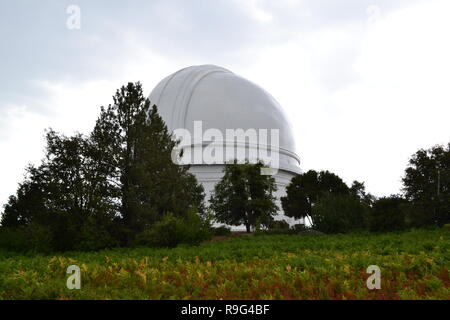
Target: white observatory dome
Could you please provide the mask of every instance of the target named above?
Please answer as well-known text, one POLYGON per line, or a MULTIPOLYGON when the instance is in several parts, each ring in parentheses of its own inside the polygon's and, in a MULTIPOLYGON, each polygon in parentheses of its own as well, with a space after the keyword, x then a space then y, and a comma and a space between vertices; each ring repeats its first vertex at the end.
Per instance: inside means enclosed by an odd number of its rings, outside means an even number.
MULTIPOLYGON (((268 164, 277 170, 274 176, 278 187, 277 199, 285 194, 285 187, 294 175, 301 172, 300 167, 300 160, 296 153, 294 140, 290 123, 278 102, 266 91, 257 85, 239 76, 224 68, 212 65, 201 65, 188 67, 180 70, 163 79, 152 91, 149 98, 152 105, 156 103, 159 113, 165 121, 170 131, 184 129, 191 134, 191 140, 182 140, 181 145, 189 158, 183 162, 191 165, 190 170, 204 186, 207 200, 211 191, 223 175, 223 167, 226 162, 236 158, 240 151, 245 153, 245 159, 253 159, 251 151, 260 159, 258 150, 264 150, 272 155, 276 154, 279 161, 268 164), (223 156, 209 162, 200 157, 195 156, 195 152, 217 144, 227 147, 231 146, 237 152, 230 157, 225 150, 223 156), (231 139, 227 134, 227 130, 243 129, 247 133, 251 131, 262 134, 267 131, 267 139, 261 139, 261 135, 257 135, 257 141, 249 139, 231 139), (222 137, 211 139, 211 135, 198 136, 199 127, 202 134, 211 129, 213 133, 221 133, 222 137), (275 130, 278 134, 278 138, 270 136, 275 130), (186 152, 188 148, 192 153, 186 152)), ((291 223, 295 221, 282 215, 281 206, 279 202, 280 214, 276 219, 284 219, 291 223)))

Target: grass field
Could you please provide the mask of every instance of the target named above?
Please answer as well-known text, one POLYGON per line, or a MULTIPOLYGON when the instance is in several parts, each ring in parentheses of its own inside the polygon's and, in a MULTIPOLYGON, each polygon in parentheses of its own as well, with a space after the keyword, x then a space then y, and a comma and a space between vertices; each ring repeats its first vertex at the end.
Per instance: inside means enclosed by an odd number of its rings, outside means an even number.
POLYGON ((174 249, 160 249, 146 248, 106 250, 93 253, 73 252, 57 255, 21 255, 0 252, 0 299, 450 299, 449 269, 450 265, 450 232, 442 230, 418 230, 395 234, 368 235, 297 236, 293 235, 243 236, 221 241, 212 241, 196 247, 178 247, 174 249), (368 265, 378 265, 381 270, 381 289, 368 290, 365 282, 370 275, 365 272, 368 265), (65 284, 70 275, 66 273, 68 265, 78 265, 81 270, 81 289, 69 290, 65 284))

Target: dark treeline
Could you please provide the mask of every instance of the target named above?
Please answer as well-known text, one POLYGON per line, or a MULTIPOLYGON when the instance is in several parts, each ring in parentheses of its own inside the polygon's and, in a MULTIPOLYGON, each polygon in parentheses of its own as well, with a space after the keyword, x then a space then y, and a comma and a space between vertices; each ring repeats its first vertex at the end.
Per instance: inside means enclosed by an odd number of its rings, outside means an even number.
POLYGON ((46 133, 46 146, 45 157, 39 166, 29 166, 26 171, 26 178, 20 185, 16 194, 10 197, 2 215, 1 246, 18 250, 92 250, 116 246, 131 246, 137 244, 161 244, 167 224, 175 217, 182 222, 174 226, 178 235, 189 235, 189 241, 198 241, 208 236, 205 232, 206 223, 196 212, 204 213, 204 189, 186 167, 176 165, 171 160, 171 152, 178 142, 173 140, 157 111, 143 95, 140 83, 130 83, 117 91, 110 106, 102 108, 93 131, 87 136, 79 134, 67 137, 50 130, 46 133), (189 227, 193 230, 184 230, 189 227))
POLYGON ((420 149, 410 159, 403 178, 403 193, 380 198, 376 198, 365 191, 364 183, 354 181, 349 188, 340 177, 327 171, 318 172, 311 170, 293 178, 287 189, 287 195, 281 199, 284 212, 290 217, 311 219, 312 226, 316 229, 326 233, 342 233, 359 230, 382 231, 396 231, 413 227, 441 226, 450 222, 450 142, 446 147, 437 145, 427 150, 420 149))
MULTIPOLYGON (((305 225, 290 226, 286 221, 274 221, 278 208, 274 194, 277 188, 273 176, 260 174, 264 163, 230 163, 225 166, 223 179, 216 185, 211 197, 209 209, 205 207, 203 187, 189 171, 187 166, 179 166, 172 161, 172 154, 179 142, 173 139, 157 110, 143 95, 141 83, 129 83, 115 92, 112 104, 101 110, 93 131, 87 135, 64 136, 52 130, 47 130, 45 156, 39 166, 29 166, 26 170, 26 177, 4 207, 0 229, 0 248, 18 251, 37 251, 92 250, 121 246, 160 246, 173 247, 180 243, 197 244, 213 235, 227 235, 231 230, 227 227, 212 228, 212 220, 234 226, 244 225, 247 231, 296 233, 305 231, 305 225)), ((411 158, 404 174, 402 194, 377 199, 365 191, 364 183, 355 181, 348 187, 339 176, 328 171, 309 171, 294 177, 286 188, 287 194, 281 200, 283 210, 288 217, 310 219, 310 228, 326 233, 342 233, 363 230, 378 232, 395 231, 413 227, 440 226, 450 222, 450 143, 446 146, 435 146, 428 150, 419 150, 411 158)))

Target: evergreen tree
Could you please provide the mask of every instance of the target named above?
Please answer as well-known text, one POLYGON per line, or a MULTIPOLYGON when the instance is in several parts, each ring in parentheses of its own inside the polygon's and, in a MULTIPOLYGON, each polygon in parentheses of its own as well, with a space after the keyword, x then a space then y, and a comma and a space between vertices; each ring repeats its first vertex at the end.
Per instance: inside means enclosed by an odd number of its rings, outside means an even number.
POLYGON ((113 98, 114 104, 102 109, 101 113, 93 133, 92 138, 103 160, 101 172, 107 176, 111 189, 111 198, 117 197, 120 203, 120 213, 125 230, 125 242, 130 243, 135 235, 149 228, 157 221, 161 220, 165 213, 170 212, 177 216, 185 216, 191 208, 196 207, 198 211, 202 211, 204 195, 203 188, 189 172, 187 166, 180 166, 172 162, 172 150, 180 143, 174 140, 163 120, 158 114, 156 106, 150 107, 150 101, 143 96, 141 83, 130 83, 118 90, 113 98))

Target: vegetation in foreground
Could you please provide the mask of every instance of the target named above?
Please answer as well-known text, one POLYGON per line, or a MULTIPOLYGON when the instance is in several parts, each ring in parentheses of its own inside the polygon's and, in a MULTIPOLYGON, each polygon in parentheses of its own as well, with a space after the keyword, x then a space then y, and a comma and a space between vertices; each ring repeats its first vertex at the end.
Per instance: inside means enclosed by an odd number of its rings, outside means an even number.
POLYGON ((143 248, 125 248, 86 253, 78 252, 68 252, 58 255, 21 255, 6 252, 0 253, 0 299, 450 299, 449 265, 450 261, 450 231, 441 229, 381 234, 313 235, 258 235, 237 237, 229 240, 208 242, 196 247, 181 246, 171 249, 143 248), (81 289, 68 290, 66 286, 67 267, 75 264, 81 268, 81 289), (367 277, 366 268, 371 265, 378 265, 381 270, 381 289, 369 290, 366 285, 367 277))

